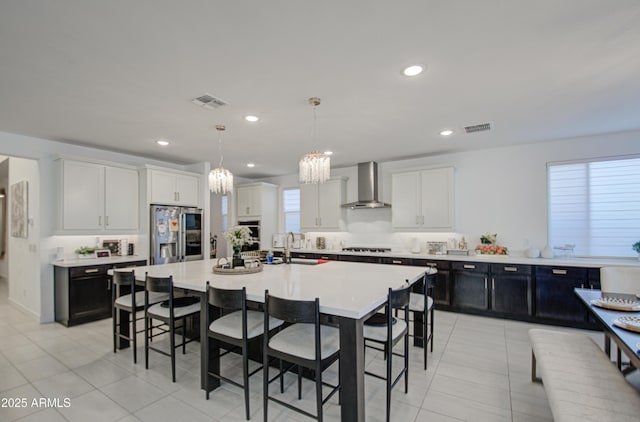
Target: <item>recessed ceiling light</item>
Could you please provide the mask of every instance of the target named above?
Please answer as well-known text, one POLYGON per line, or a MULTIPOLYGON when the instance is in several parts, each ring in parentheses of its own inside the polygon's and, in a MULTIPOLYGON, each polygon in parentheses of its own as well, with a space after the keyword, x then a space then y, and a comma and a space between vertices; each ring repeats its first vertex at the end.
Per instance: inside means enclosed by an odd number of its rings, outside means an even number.
POLYGON ((444 130, 440 132, 440 135, 444 136, 448 136, 453 134, 453 130, 444 130))
POLYGON ((424 66, 420 65, 413 65, 408 67, 403 70, 403 74, 406 76, 416 76, 420 74, 424 71, 424 66))
POLYGON ((256 116, 252 115, 248 115, 244 117, 246 121, 251 122, 256 122, 260 119, 256 116))
POLYGON ((246 166, 250 168, 252 168, 256 166, 255 163, 247 163, 247 164, 246 166))
POLYGON ((170 144, 169 140, 165 139, 160 139, 156 140, 156 143, 161 146, 168 146, 170 144))
POLYGON ((328 150, 323 152, 325 155, 332 155, 333 153, 333 151, 328 150))

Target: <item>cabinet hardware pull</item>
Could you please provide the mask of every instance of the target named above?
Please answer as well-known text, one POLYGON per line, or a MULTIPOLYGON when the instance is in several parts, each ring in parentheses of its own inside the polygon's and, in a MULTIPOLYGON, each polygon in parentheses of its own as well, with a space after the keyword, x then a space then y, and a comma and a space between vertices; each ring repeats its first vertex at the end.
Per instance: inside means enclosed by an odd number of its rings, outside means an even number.
POLYGON ((246 214, 249 215, 250 213, 250 207, 247 206, 246 209, 246 214))
POLYGON ((392 263, 395 264, 402 264, 402 261, 400 260, 392 260, 392 263))
POLYGON ((427 263, 427 266, 430 267, 434 268, 438 266, 437 265, 436 263, 427 263))
POLYGON ((484 281, 484 287, 486 291, 487 288, 487 279, 485 276, 484 281))
POLYGON ((475 269, 476 267, 475 265, 469 264, 465 264, 464 263, 463 268, 468 269, 475 269))
POLYGON ((319 222, 319 226, 322 226, 322 218, 320 217, 318 218, 319 222))
POLYGON ((581 283, 580 288, 584 288, 584 283, 581 283))
POLYGON ((298 255, 298 257, 303 259, 307 258, 306 255, 298 255))
POLYGON ((97 217, 99 218, 99 226, 102 226, 102 216, 97 217))
POLYGON ((97 273, 99 270, 96 268, 92 269, 86 269, 84 272, 88 274, 89 273, 97 273))
POLYGON ((108 216, 105 216, 105 226, 108 226, 109 224, 109 220, 108 216))
POLYGON ((492 276, 492 290, 495 290, 495 280, 492 276))
POLYGON ((416 226, 417 225, 421 224, 419 222, 419 217, 420 216, 416 215, 415 222, 416 226))
POLYGON ((177 201, 180 201, 180 193, 179 192, 175 193, 177 194, 177 201))
POLYGON ((516 272, 518 271, 517 267, 505 266, 504 269, 504 271, 509 272, 516 272))
POLYGON ((552 273, 555 275, 565 275, 567 274, 567 270, 559 269, 552 269, 552 273))
POLYGON ((327 256, 321 256, 320 259, 328 260, 330 258, 327 256))
POLYGON ((423 226, 425 223, 425 217, 423 216, 421 216, 421 222, 423 226))

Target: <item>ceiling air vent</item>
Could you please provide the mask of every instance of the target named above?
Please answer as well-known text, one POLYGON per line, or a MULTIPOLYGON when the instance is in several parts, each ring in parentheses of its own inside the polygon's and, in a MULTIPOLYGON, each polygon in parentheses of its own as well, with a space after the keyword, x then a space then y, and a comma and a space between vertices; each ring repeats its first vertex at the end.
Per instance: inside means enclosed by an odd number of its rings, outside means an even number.
POLYGON ((205 94, 192 100, 193 103, 199 106, 210 109, 214 109, 228 104, 227 102, 219 98, 217 98, 209 94, 205 94))
POLYGON ((484 124, 480 124, 469 126, 464 127, 466 133, 472 133, 491 130, 491 123, 482 123, 484 124))

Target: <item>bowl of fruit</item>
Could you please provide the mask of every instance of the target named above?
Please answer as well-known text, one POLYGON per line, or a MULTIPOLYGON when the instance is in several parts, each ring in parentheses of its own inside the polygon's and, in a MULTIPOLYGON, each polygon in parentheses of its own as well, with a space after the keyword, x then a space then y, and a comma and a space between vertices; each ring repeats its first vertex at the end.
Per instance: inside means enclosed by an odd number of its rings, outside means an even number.
POLYGON ((476 255, 508 255, 508 251, 507 247, 499 245, 491 245, 481 244, 476 246, 475 251, 476 255))

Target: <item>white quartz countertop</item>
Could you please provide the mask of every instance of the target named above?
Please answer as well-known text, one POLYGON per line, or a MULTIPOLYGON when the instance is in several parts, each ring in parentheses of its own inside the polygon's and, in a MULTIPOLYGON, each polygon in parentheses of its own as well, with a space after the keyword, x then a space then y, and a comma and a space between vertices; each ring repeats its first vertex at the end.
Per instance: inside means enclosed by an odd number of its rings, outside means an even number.
POLYGON ((59 261, 55 261, 51 263, 55 266, 62 267, 76 267, 85 266, 106 265, 110 265, 114 264, 131 262, 142 261, 146 260, 146 258, 141 256, 133 255, 127 256, 113 256, 105 258, 92 258, 80 259, 76 258, 70 259, 66 259, 59 261))
POLYGON ((540 258, 530 258, 520 255, 475 255, 472 250, 470 255, 441 255, 395 251, 389 252, 359 252, 322 249, 292 249, 291 252, 303 253, 330 254, 360 256, 371 256, 395 258, 408 258, 434 260, 459 261, 469 261, 504 264, 523 264, 532 265, 565 266, 590 267, 597 268, 605 266, 640 266, 640 260, 633 258, 605 259, 607 258, 568 258, 558 257, 550 259, 540 258))
POLYGON ((407 280, 412 283, 421 278, 425 273, 425 268, 421 267, 331 261, 316 265, 290 264, 265 265, 263 271, 251 274, 235 275, 213 273, 212 269, 217 260, 206 259, 197 261, 138 267, 134 269, 137 280, 143 281, 147 272, 150 276, 163 277, 173 276, 175 287, 202 292, 206 291, 206 281, 216 287, 230 289, 246 288, 248 300, 263 302, 266 289, 271 295, 299 300, 309 300, 320 299, 320 312, 327 314, 359 319, 364 317, 384 304, 389 288, 397 288, 403 285, 407 280))

